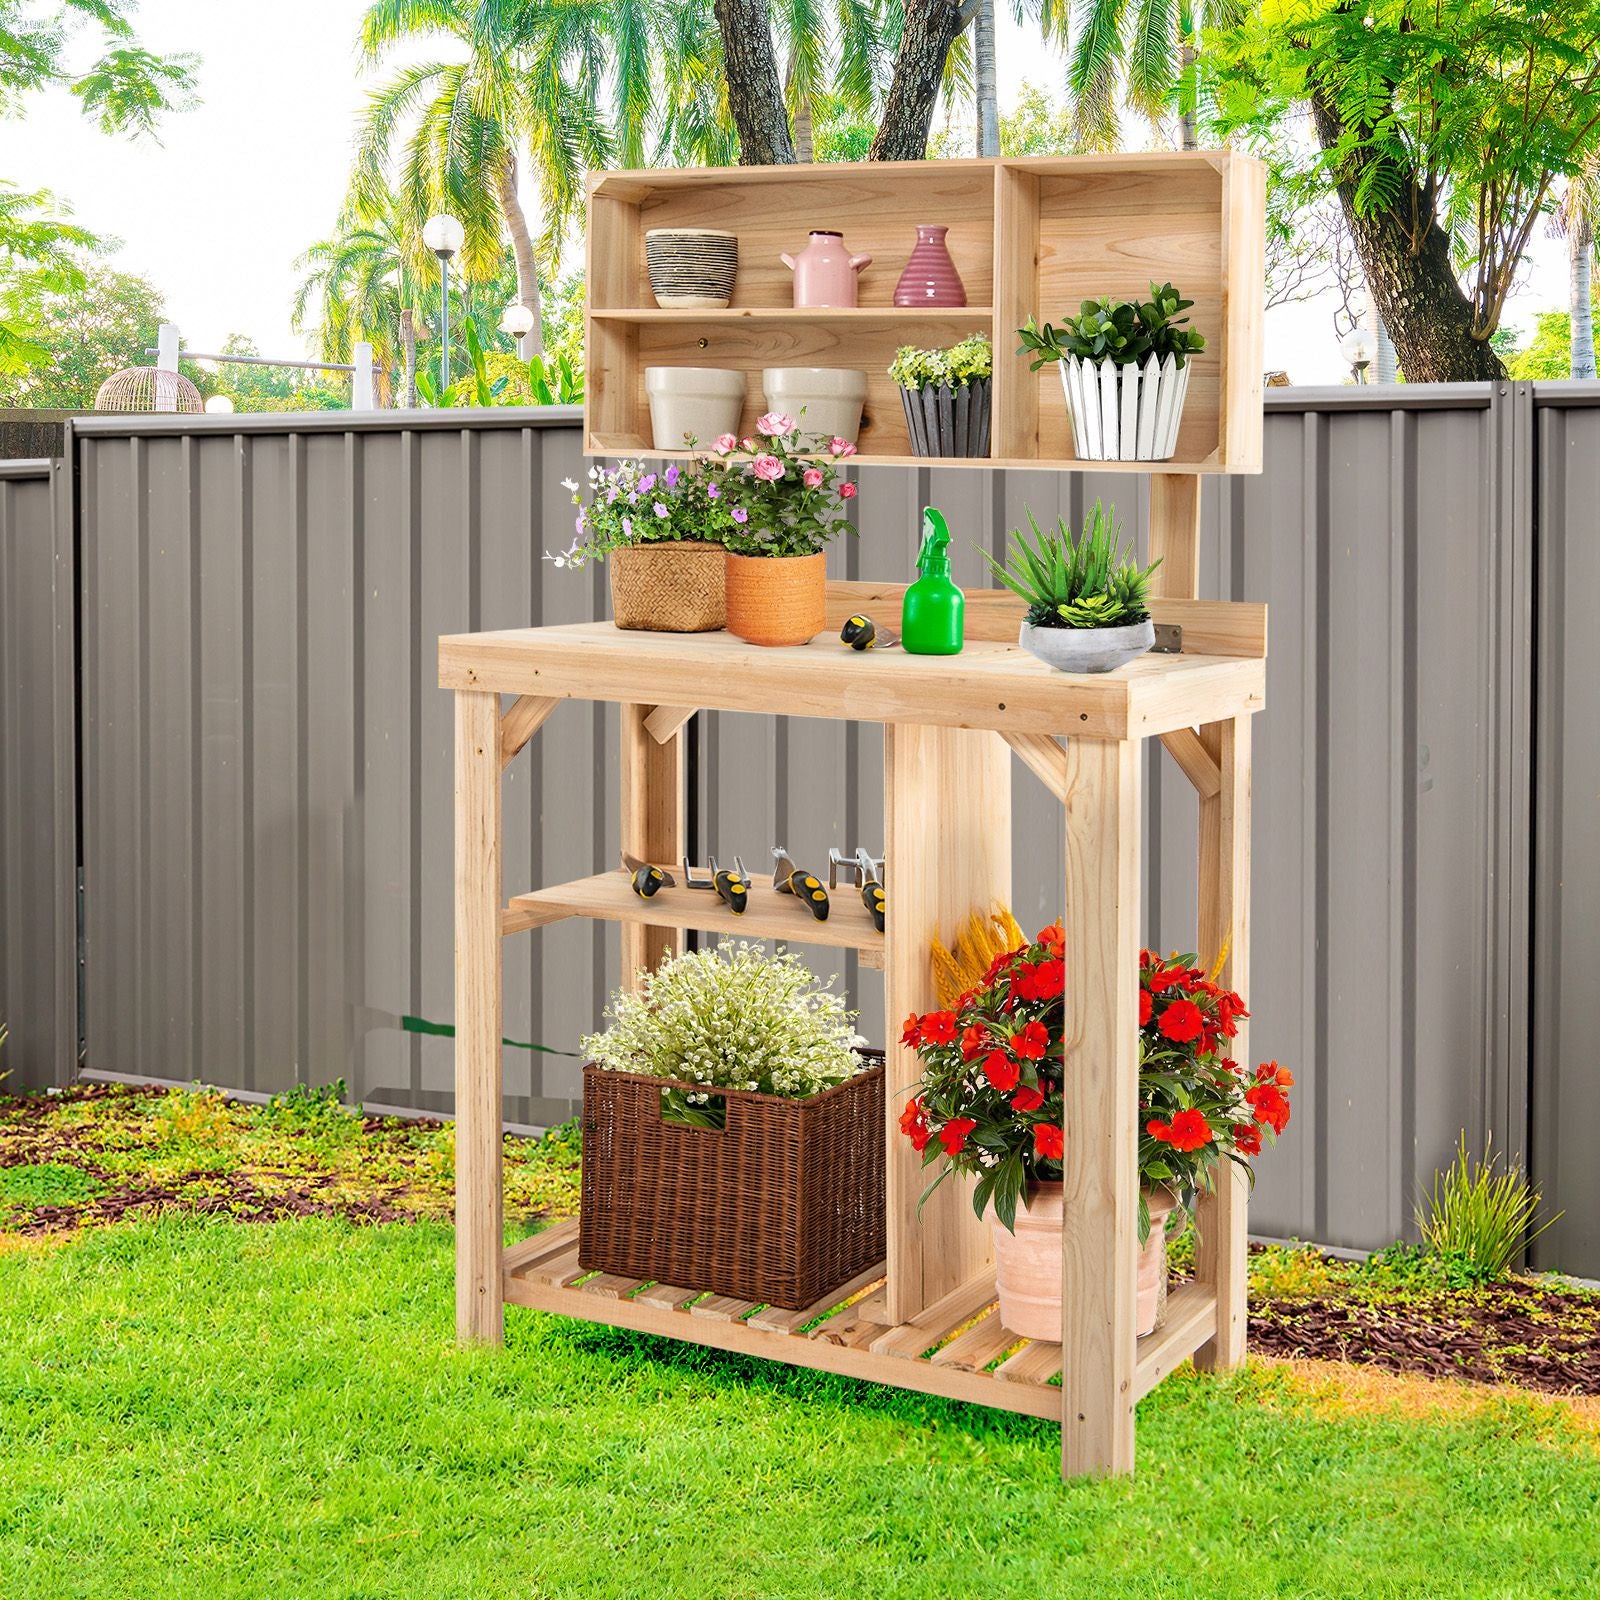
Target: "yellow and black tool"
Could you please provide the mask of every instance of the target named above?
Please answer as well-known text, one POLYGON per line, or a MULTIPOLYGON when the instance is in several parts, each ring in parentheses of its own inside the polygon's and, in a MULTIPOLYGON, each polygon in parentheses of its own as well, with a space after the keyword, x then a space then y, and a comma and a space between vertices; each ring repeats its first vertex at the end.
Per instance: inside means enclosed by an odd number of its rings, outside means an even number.
POLYGON ((854 650, 863 651, 874 647, 884 649, 896 647, 899 642, 898 636, 886 629, 879 629, 869 617, 858 614, 848 618, 841 628, 840 639, 854 650))
POLYGON ((886 891, 882 880, 883 858, 873 858, 863 845, 851 857, 836 848, 830 849, 829 889, 837 888, 839 871, 843 870, 858 886, 863 905, 871 917, 877 931, 884 932, 886 917, 886 891))
POLYGON ((741 915, 747 909, 749 892, 749 879, 740 857, 736 855, 734 859, 734 870, 719 869, 714 855, 710 859, 713 886, 717 894, 727 904, 733 915, 741 915))
POLYGON ((661 888, 675 886, 676 881, 673 875, 624 851, 621 855, 623 871, 630 874, 631 887, 641 899, 651 899, 661 888))
POLYGON ((774 847, 772 852, 776 863, 772 884, 777 892, 791 894, 803 902, 817 921, 828 920, 830 905, 828 892, 817 876, 798 867, 783 847, 774 847))

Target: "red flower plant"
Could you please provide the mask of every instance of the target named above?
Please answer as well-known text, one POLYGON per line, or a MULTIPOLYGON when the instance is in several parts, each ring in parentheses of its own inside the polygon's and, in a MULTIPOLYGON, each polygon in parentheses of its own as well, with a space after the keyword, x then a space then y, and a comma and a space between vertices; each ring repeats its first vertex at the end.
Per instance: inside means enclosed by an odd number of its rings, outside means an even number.
MULTIPOLYGON (((973 1177, 973 1205, 981 1216, 990 1204, 1008 1227, 1029 1185, 1061 1179, 1065 1149, 1060 1064, 1065 1026, 1065 949, 1062 928, 1052 924, 1030 944, 994 957, 983 980, 950 1010, 909 1017, 901 1041, 922 1057, 923 1077, 901 1117, 901 1127, 927 1165, 943 1162, 935 1184, 954 1171, 973 1177)), ((1165 1187, 1177 1197, 1176 1225, 1181 1227, 1224 1159, 1245 1165, 1288 1125, 1291 1073, 1271 1061, 1247 1077, 1227 1049, 1249 1014, 1241 1000, 1187 956, 1162 957, 1148 950, 1140 952, 1138 1162, 1142 1188, 1165 1187)), ((1149 1226, 1145 1200, 1140 1196, 1141 1235, 1149 1226)))

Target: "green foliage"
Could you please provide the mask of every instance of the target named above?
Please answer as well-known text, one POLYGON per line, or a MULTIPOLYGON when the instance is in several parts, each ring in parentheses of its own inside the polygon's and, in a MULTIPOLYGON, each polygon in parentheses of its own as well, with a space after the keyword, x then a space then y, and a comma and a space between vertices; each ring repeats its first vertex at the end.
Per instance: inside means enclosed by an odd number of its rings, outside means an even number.
POLYGON ((1417 1224, 1425 1244, 1436 1253, 1459 1261, 1479 1282, 1500 1280, 1523 1249, 1556 1221, 1562 1213, 1540 1221, 1541 1193, 1518 1168, 1509 1165, 1501 1171, 1490 1147, 1481 1162, 1471 1156, 1463 1132, 1453 1164, 1435 1175, 1432 1191, 1417 1213, 1417 1224))
POLYGON ((279 1119, 295 1122, 345 1116, 348 1091, 345 1080, 341 1077, 323 1085, 314 1086, 297 1083, 288 1090, 270 1097, 268 1103, 269 1112, 279 1119))
POLYGON ((0 1218, 11 1207, 34 1207, 67 1205, 80 1203, 102 1192, 104 1185, 90 1173, 75 1165, 53 1161, 0 1168, 0 1218))
MULTIPOLYGON (((1567 309, 1538 312, 1535 317, 1535 332, 1526 347, 1519 347, 1514 332, 1500 348, 1509 379, 1521 382, 1555 380, 1565 380, 1571 376, 1571 315, 1567 309)), ((1597 301, 1596 321, 1600 323, 1600 301, 1597 301)))
POLYGON ((1074 533, 1062 517, 1055 530, 1042 530, 1030 510, 1028 517, 1033 539, 1020 530, 1012 530, 1005 564, 983 552, 997 579, 1028 605, 1028 622, 1037 627, 1119 627, 1143 621, 1148 615, 1149 580, 1160 560, 1141 570, 1134 561, 1132 540, 1124 544, 1116 513, 1097 500, 1079 533, 1074 533))
POLYGON ((37 408, 89 409, 103 380, 121 368, 150 364, 145 351, 155 343, 163 311, 162 295, 147 279, 89 262, 75 263, 69 272, 0 291, 0 320, 24 330, 38 354, 19 371, 0 375, 0 405, 37 408))
POLYGON ((1059 328, 1047 322, 1041 330, 1032 318, 1018 333, 1022 343, 1018 354, 1032 352, 1031 371, 1072 356, 1091 362, 1109 359, 1119 365, 1138 365, 1152 354, 1161 362, 1170 354, 1179 368, 1205 348, 1205 336, 1187 326, 1188 318, 1179 314, 1195 303, 1180 296, 1171 284, 1150 284, 1150 301, 1120 301, 1109 297, 1082 301, 1079 316, 1064 318, 1059 328))
POLYGON ((907 345, 898 350, 887 372, 895 383, 910 391, 947 385, 953 388, 989 378, 992 374, 992 349, 988 337, 979 331, 946 349, 928 349, 907 345))
MULTIPOLYGON (((333 373, 321 374, 301 368, 218 363, 215 367, 185 361, 184 369, 204 397, 225 394, 233 403, 235 411, 243 413, 283 413, 349 409, 350 402, 350 378, 333 373)), ((252 339, 241 335, 230 335, 220 346, 220 354, 258 357, 262 352, 252 339)))

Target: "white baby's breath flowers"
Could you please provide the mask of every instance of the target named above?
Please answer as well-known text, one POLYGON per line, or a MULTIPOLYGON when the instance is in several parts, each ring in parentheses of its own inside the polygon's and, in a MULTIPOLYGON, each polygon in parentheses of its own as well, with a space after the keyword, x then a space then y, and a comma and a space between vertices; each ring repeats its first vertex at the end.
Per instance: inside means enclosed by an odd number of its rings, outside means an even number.
POLYGON ((762 945, 724 939, 712 950, 691 951, 670 959, 642 977, 637 989, 615 995, 606 1013, 608 1028, 581 1040, 581 1048, 601 1068, 706 1085, 708 1089, 740 1089, 806 1099, 856 1075, 867 1065, 856 1052, 865 1041, 852 1027, 856 1015, 794 955, 769 956, 762 945))

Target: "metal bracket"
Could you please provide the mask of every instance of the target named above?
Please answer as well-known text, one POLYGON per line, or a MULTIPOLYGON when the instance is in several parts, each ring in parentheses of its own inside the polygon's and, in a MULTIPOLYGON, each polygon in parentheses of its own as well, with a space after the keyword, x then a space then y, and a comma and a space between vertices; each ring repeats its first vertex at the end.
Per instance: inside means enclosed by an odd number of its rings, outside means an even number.
POLYGON ((1155 641, 1151 648, 1152 653, 1183 653, 1182 625, 1174 623, 1154 623, 1155 641))

